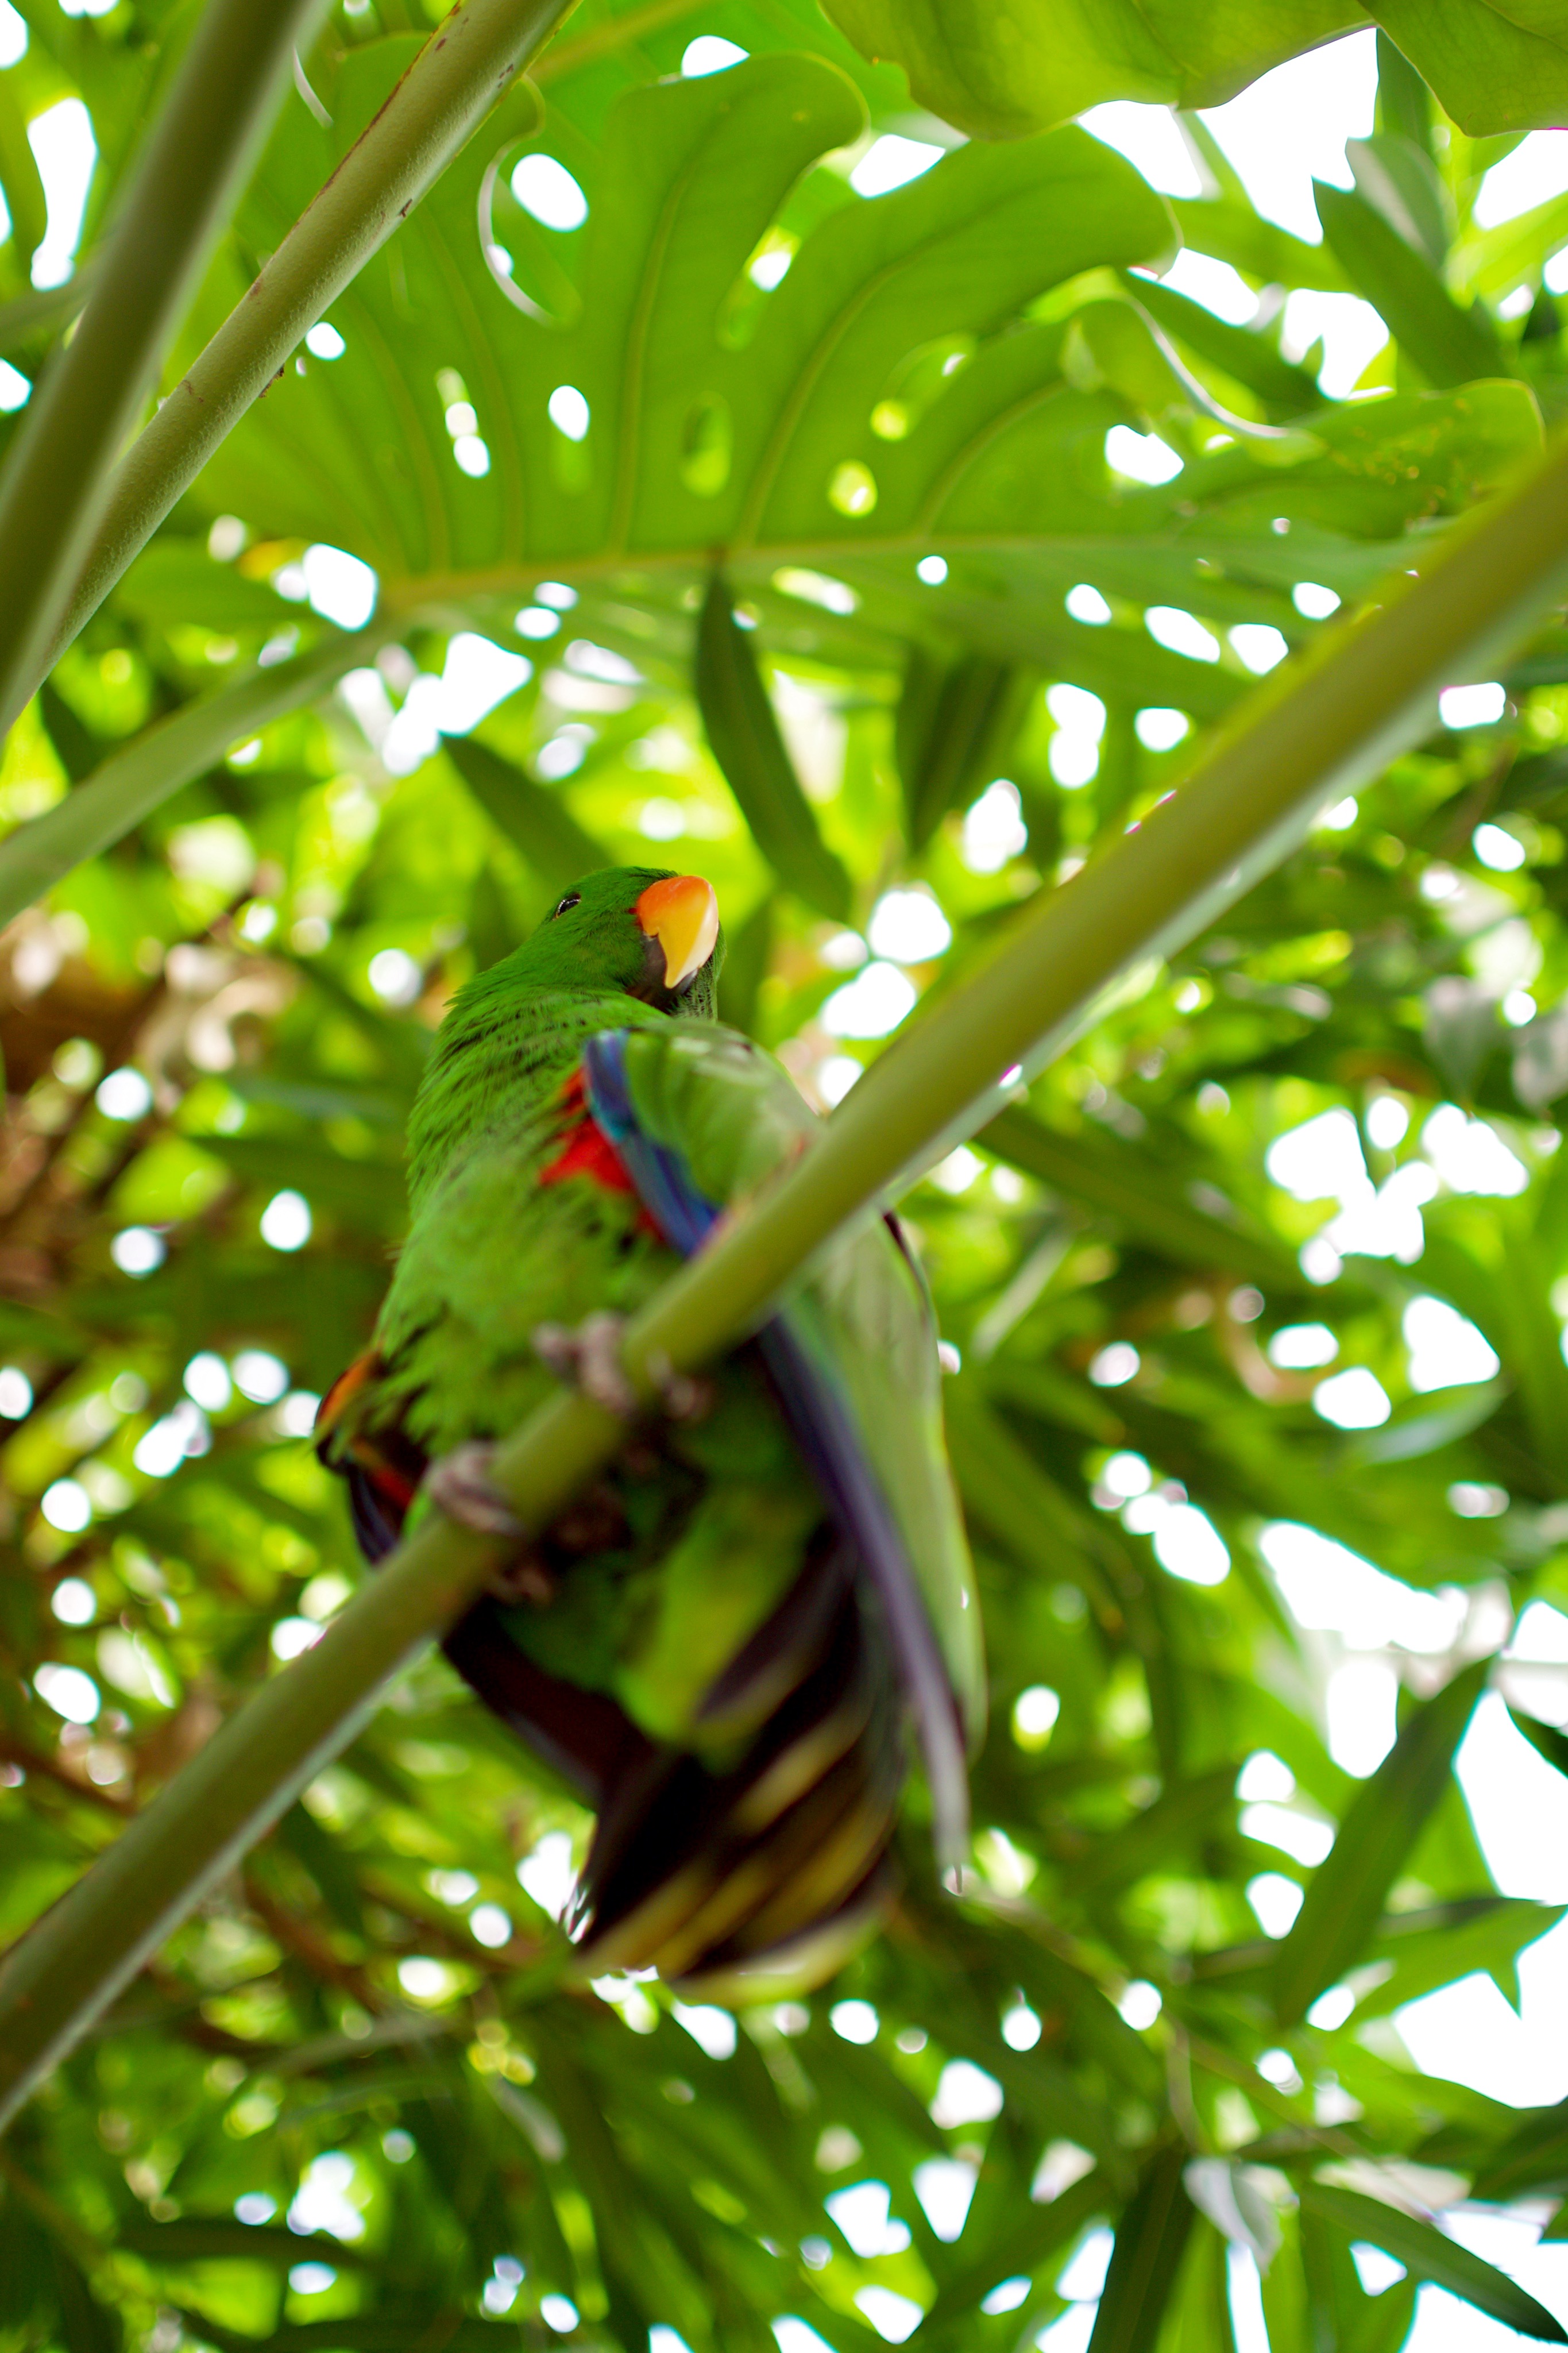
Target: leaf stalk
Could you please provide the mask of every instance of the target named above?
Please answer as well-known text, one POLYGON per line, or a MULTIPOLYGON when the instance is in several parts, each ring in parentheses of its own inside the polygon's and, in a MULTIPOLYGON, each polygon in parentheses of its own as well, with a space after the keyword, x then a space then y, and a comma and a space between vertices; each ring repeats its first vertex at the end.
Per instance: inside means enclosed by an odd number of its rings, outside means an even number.
MULTIPOLYGON (((628 1327, 625 1366, 643 1398, 653 1398, 652 1363, 695 1371, 742 1338, 835 1233, 981 1124, 1089 1017, 1105 987, 1135 961, 1165 953, 1203 928, 1301 836, 1318 809, 1365 781, 1435 723, 1437 691, 1449 681, 1484 674, 1568 581, 1568 438, 1450 534, 1423 578, 1397 575, 1383 597, 1268 683, 1208 748, 1181 789, 1060 890, 1039 892, 991 957, 912 1022, 825 1125, 821 1139, 679 1271, 628 1327)), ((268 1682, 68 1894, 14 1948, 0 1969, 0 2126, 194 1905, 368 1718, 386 1681, 451 1625, 485 1588, 498 1547, 433 1515, 366 1584, 316 1647, 268 1682)), ((625 1428, 583 1395, 562 1393, 499 1450, 494 1475, 525 1525, 541 1529, 621 1445, 625 1428)))
POLYGON ((57 353, 0 474, 0 739, 34 691, 56 641, 77 575, 109 504, 112 470, 219 235, 249 174, 287 86, 295 44, 308 38, 323 0, 212 0, 199 21, 112 230, 75 335, 57 353))
POLYGON ((387 100, 126 455, 105 502, 95 512, 96 533, 79 543, 74 587, 31 638, 32 657, 18 672, 15 701, 0 706, 0 724, 6 723, 100 605, 221 443, 287 363, 299 343, 412 210, 575 5, 575 0, 466 0, 434 32, 387 100))
POLYGON ((348 637, 338 635, 294 660, 257 670, 224 691, 187 704, 114 754, 63 799, 0 841, 0 926, 48 891, 79 863, 111 847, 176 791, 221 761, 229 747, 323 692, 349 670, 372 658, 387 635, 384 626, 348 637))

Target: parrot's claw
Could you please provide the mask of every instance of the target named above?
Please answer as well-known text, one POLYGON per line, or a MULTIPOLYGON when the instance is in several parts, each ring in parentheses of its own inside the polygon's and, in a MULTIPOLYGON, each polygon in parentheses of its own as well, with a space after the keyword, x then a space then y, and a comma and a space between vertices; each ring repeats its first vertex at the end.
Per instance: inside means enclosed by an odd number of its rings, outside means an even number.
MULTIPOLYGON (((639 1417, 640 1402, 621 1362, 626 1319, 607 1312, 590 1316, 574 1330, 552 1323, 537 1327, 531 1338, 536 1355, 557 1377, 574 1386, 616 1418, 628 1422, 639 1417)), ((668 1419, 684 1421, 700 1418, 711 1407, 712 1385, 677 1372, 663 1354, 649 1359, 649 1369, 661 1407, 668 1419)))
POLYGON ((492 1443, 475 1441, 461 1444, 430 1464, 422 1482, 425 1489, 446 1515, 478 1533, 522 1540, 528 1534, 494 1482, 492 1470, 496 1449, 492 1443))
MULTIPOLYGON (((426 1492, 447 1517, 480 1534, 526 1543, 529 1534, 494 1482, 492 1470, 497 1447, 486 1441, 468 1441, 429 1465, 423 1482, 426 1492)), ((490 1580, 489 1589, 492 1597, 506 1603, 527 1601, 543 1606, 554 1598, 555 1583, 530 1548, 506 1563, 490 1580)))
POLYGON ((429 1465, 422 1484, 445 1515, 479 1533, 522 1540, 528 1533, 493 1482, 492 1468, 496 1449, 492 1443, 475 1441, 461 1444, 429 1465))
POLYGON ((561 1380, 577 1388, 616 1418, 628 1422, 637 1417, 640 1403, 620 1361, 626 1320, 606 1312, 589 1316, 575 1330, 558 1324, 542 1324, 532 1334, 532 1348, 544 1365, 561 1380))
POLYGON ((649 1356, 648 1365, 664 1412, 671 1419, 678 1421, 700 1420, 711 1410, 715 1396, 713 1383, 676 1370, 664 1352, 658 1351, 649 1356))

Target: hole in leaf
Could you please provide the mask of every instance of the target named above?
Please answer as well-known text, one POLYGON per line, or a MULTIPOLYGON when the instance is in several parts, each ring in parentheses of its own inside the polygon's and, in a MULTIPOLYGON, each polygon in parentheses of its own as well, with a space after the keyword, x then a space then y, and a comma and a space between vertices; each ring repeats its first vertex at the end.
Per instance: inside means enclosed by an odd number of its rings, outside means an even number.
POLYGON ((558 385, 550 395, 546 410, 553 429, 550 437, 552 469, 562 490, 575 493, 585 491, 591 479, 591 462, 588 440, 591 414, 588 400, 575 385, 558 385))
POLYGON ((797 248, 797 240, 791 235, 775 227, 769 230, 747 266, 745 274, 752 283, 766 293, 774 290, 787 274, 797 248))
POLYGON ((698 78, 723 70, 746 59, 748 52, 732 42, 716 35, 702 35, 689 42, 682 55, 680 71, 685 78, 698 78))
POLYGON ((509 183, 503 173, 507 157, 517 151, 510 142, 492 157, 484 173, 478 198, 478 234, 481 257, 491 280, 509 303, 540 323, 566 327, 574 322, 582 306, 577 288, 562 258, 579 249, 569 235, 586 216, 586 202, 572 175, 548 157, 534 152, 521 155, 509 183), (574 218, 576 203, 582 204, 582 214, 574 218))
POLYGON ((801 241, 795 233, 775 224, 763 233, 721 304, 717 323, 719 339, 727 348, 739 349, 748 345, 760 325, 770 298, 787 276, 801 241))
POLYGON ((591 419, 590 405, 579 389, 572 385, 562 385, 552 391, 547 403, 549 417, 559 431, 573 442, 582 442, 586 438, 591 419))
POLYGON ((510 189, 518 203, 541 225, 558 233, 569 233, 580 227, 588 217, 588 202, 574 176, 554 158, 537 150, 522 156, 510 175, 510 189))
POLYGON ((684 422, 679 470, 685 486, 698 497, 711 498, 721 493, 729 478, 731 450, 731 419, 728 403, 720 395, 704 394, 690 408, 684 422))
POLYGON ((869 515, 876 506, 879 493, 876 480, 868 467, 859 460, 844 460, 837 467, 829 481, 827 492, 829 501, 837 512, 850 518, 858 519, 869 515))
POLYGON ((890 441, 901 439, 912 431, 949 382, 973 357, 976 345, 973 334, 949 334, 910 351, 891 372, 870 415, 871 428, 879 438, 890 441))

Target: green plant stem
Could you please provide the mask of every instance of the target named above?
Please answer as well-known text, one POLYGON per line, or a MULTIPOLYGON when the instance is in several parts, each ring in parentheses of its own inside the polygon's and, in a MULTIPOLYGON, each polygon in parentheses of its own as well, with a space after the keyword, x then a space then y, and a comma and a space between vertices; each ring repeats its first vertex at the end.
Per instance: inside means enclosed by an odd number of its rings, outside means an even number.
POLYGON ((46 649, 54 642, 79 569, 108 504, 111 473, 216 240, 250 172, 286 88, 296 42, 308 38, 323 0, 209 0, 135 172, 72 341, 57 353, 0 475, 0 737, 35 690, 46 649))
MULTIPOLYGON (((1454 533, 1420 581, 1396 575, 1383 604, 1326 636, 1315 656, 1271 681, 1210 747, 1182 789, 1059 891, 1040 892, 992 956, 911 1024, 826 1124, 821 1140, 674 1277, 627 1329, 624 1363, 643 1398, 652 1398, 651 1360, 697 1370, 756 1326, 773 1299, 835 1232, 996 1110, 1020 1065, 1035 1069, 1082 1022, 1118 972, 1195 934, 1298 839, 1318 809, 1365 780, 1430 726, 1442 684, 1485 672, 1568 579, 1568 440, 1454 533)), ((484 1588, 498 1548, 434 1516, 370 1579, 317 1647, 271 1680, 8 1956, 0 1972, 0 2121, 2 2125, 197 1900, 368 1716, 384 1680, 454 1622, 484 1588)), ((581 1394, 560 1394, 499 1450, 494 1475, 527 1526, 541 1529, 622 1443, 624 1428, 581 1394)))
POLYGON ((387 632, 374 628, 351 637, 337 636, 292 661, 257 670, 225 691, 185 706, 113 754, 59 802, 0 841, 0 926, 38 898, 77 864, 111 846, 178 789, 222 760, 228 748, 321 692, 345 672, 373 657, 387 632))
POLYGON ((261 270, 246 295, 147 425, 123 460, 67 603, 57 611, 22 683, 24 701, 98 607, 229 432, 285 365, 301 339, 405 217, 574 6, 576 0, 467 0, 434 32, 368 127, 261 270))

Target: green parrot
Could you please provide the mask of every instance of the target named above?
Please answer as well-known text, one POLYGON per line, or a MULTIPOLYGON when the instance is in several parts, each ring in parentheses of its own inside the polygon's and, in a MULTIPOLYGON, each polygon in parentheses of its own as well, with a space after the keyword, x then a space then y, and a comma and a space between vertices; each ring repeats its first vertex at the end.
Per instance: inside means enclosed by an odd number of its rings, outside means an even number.
POLYGON ((671 1377, 662 1414, 639 1416, 618 1366, 618 1330, 730 1210, 813 1142, 820 1125, 778 1063, 714 1018, 722 941, 711 885, 654 869, 612 869, 585 877, 522 945, 458 992, 443 1024, 410 1121, 410 1228, 367 1352, 331 1388, 317 1425, 321 1459, 348 1479, 358 1540, 373 1561, 394 1546, 408 1512, 428 1503, 516 1542, 493 1588, 447 1639, 447 1654, 479 1695, 598 1816, 569 1923, 588 1971, 654 1968, 681 1989, 735 2004, 820 1983, 869 1935, 897 1891, 889 1848, 915 1733, 929 1788, 939 1865, 954 1870, 968 1836, 965 1757, 983 1728, 983 1664, 971 1565, 943 1447, 936 1337, 928 1293, 895 1219, 870 1217, 825 1251, 767 1324, 700 1383, 671 1377), (531 1541, 489 1482, 489 1451, 546 1398, 564 1373, 627 1418, 626 1441, 605 1476, 531 1541))

